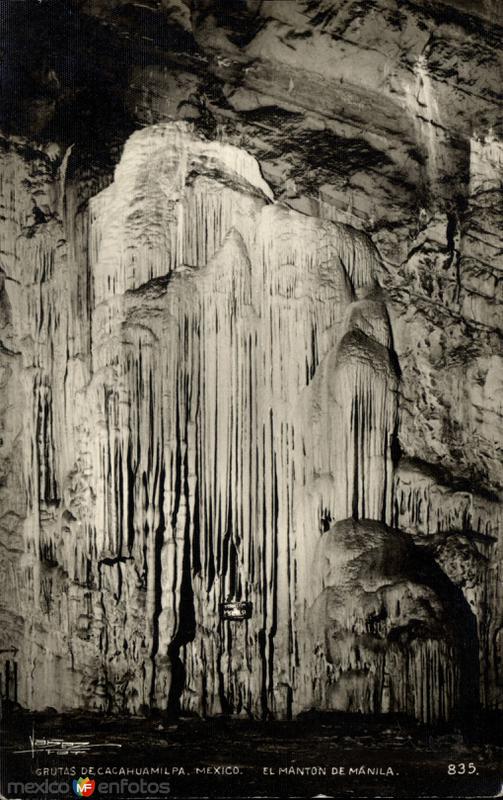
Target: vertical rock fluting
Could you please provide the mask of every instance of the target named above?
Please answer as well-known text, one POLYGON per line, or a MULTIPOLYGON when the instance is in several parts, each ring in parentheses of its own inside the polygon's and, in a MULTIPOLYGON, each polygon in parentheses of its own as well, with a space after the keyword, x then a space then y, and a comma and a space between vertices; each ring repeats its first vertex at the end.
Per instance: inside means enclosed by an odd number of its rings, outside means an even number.
MULTIPOLYGON (((345 684, 344 647, 313 640, 312 609, 326 603, 326 582, 319 554, 320 537, 361 534, 339 524, 350 517, 374 519, 380 533, 398 524, 392 454, 397 421, 398 372, 384 295, 377 282, 378 254, 365 235, 345 225, 309 217, 275 203, 254 159, 234 147, 197 138, 186 126, 175 124, 146 128, 129 138, 112 184, 91 199, 88 215, 64 185, 67 157, 58 172, 47 154, 32 163, 30 176, 22 175, 20 156, 14 154, 2 188, 9 221, 4 243, 6 300, 3 304, 13 388, 22 384, 26 411, 24 429, 18 414, 9 428, 23 444, 24 535, 17 521, 7 529, 14 562, 23 547, 22 567, 12 567, 9 587, 17 599, 6 612, 19 649, 19 701, 33 707, 85 707, 139 713, 151 707, 283 717, 312 705, 367 710, 407 710, 425 719, 448 715, 457 697, 456 636, 442 645, 437 632, 448 608, 434 586, 414 592, 431 592, 434 622, 424 624, 425 633, 386 647, 392 626, 375 630, 380 641, 361 668, 373 674, 374 689, 345 684), (247 617, 237 623, 224 618, 221 605, 229 600, 249 603, 247 617), (429 677, 414 689, 414 701, 406 695, 407 669, 429 677), (334 674, 339 682, 335 697, 326 690, 334 674), (39 197, 37 211, 26 206, 32 195, 39 197), (440 673, 449 689, 438 689, 440 673), (27 194, 23 181, 37 185, 27 194), (434 692, 428 706, 423 692, 434 692)), ((353 617, 347 612, 344 636, 351 639, 353 617)), ((396 598, 386 599, 377 598, 396 615, 396 598)), ((396 575, 407 596, 410 575, 396 575)), ((367 602, 367 616, 381 613, 367 602)))
POLYGON ((313 219, 274 204, 254 160, 233 148, 197 140, 179 127, 159 126, 130 139, 112 186, 92 201, 91 250, 95 307, 93 315, 93 370, 96 389, 110 406, 100 405, 96 484, 96 542, 103 536, 109 561, 121 557, 144 565, 146 619, 144 692, 160 708, 175 700, 178 686, 183 706, 198 711, 284 715, 309 703, 309 687, 298 681, 298 637, 302 635, 314 527, 365 510, 389 519, 389 490, 380 476, 388 474, 396 403, 396 380, 389 356, 389 327, 385 310, 376 293, 375 252, 366 238, 344 226, 313 219), (252 617, 238 624, 222 619, 221 604, 230 599, 251 603, 252 617), (361 456, 370 478, 356 475, 361 456), (126 523, 131 527, 127 547, 123 536, 126 523), (325 429, 327 413, 335 422, 325 429))
POLYGON ((338 523, 319 540, 316 557, 316 566, 322 577, 323 588, 310 612, 310 629, 313 633, 312 659, 327 660, 326 674, 316 682, 316 706, 361 712, 404 711, 427 722, 459 716, 467 720, 478 692, 478 656, 475 618, 460 589, 450 581, 428 553, 415 546, 411 538, 378 522, 347 520, 338 523))
POLYGON ((477 494, 465 487, 452 487, 444 474, 440 475, 420 462, 403 459, 394 475, 394 524, 402 530, 410 534, 420 546, 433 553, 437 562, 455 585, 461 589, 476 620, 479 649, 480 692, 481 702, 490 707, 500 707, 499 673, 500 655, 497 642, 498 632, 501 628, 501 543, 502 515, 501 505, 494 496, 477 494))

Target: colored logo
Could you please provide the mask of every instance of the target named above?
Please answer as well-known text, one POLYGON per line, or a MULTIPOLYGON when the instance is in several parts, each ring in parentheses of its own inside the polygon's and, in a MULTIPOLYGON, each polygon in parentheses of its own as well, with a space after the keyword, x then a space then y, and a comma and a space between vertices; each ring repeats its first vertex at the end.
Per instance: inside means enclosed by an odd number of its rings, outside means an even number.
POLYGON ((93 793, 95 789, 95 781, 90 779, 89 776, 85 778, 81 777, 77 780, 73 780, 72 784, 74 793, 78 797, 90 797, 93 793))

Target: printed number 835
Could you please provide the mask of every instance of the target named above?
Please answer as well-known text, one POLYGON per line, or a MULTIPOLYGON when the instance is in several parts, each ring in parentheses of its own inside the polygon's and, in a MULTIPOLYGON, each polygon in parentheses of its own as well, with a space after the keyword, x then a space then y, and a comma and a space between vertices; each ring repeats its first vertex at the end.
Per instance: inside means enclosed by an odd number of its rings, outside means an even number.
POLYGON ((463 774, 471 775, 478 774, 476 766, 473 762, 469 762, 468 764, 464 763, 452 764, 454 763, 449 764, 447 769, 448 775, 465 775, 463 774))

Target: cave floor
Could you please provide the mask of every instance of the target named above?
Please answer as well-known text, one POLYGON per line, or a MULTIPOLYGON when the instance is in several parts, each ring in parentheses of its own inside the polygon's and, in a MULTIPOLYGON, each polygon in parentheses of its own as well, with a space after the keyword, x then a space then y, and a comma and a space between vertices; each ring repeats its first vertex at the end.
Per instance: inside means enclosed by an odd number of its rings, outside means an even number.
POLYGON ((402 717, 311 713, 291 722, 263 722, 225 717, 204 721, 198 718, 182 718, 175 722, 153 719, 84 715, 31 714, 21 711, 4 717, 1 725, 2 797, 72 797, 72 778, 86 775, 95 780, 95 796, 121 798, 144 797, 349 797, 497 797, 503 783, 503 749, 501 717, 479 722, 469 742, 456 729, 431 729, 402 717), (30 736, 37 741, 32 749, 30 736))

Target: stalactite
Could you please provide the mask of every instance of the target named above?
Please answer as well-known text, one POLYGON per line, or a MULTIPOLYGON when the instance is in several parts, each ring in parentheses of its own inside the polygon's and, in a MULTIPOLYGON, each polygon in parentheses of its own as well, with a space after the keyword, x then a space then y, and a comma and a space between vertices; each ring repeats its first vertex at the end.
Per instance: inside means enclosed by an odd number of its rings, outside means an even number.
POLYGON ((309 617, 312 640, 305 653, 311 665, 305 674, 309 680, 318 675, 314 689, 316 704, 322 707, 354 712, 377 713, 385 711, 402 711, 426 722, 453 719, 464 708, 469 712, 471 699, 478 689, 475 619, 467 603, 428 556, 415 547, 407 535, 386 528, 383 523, 342 521, 322 535, 314 561, 315 567, 321 576, 321 590, 311 608, 309 617))
MULTIPOLYGON (((33 707, 87 707, 138 714, 153 706, 199 712, 286 717, 312 705, 360 710, 406 710, 424 719, 448 716, 458 693, 459 678, 452 671, 456 642, 441 643, 434 630, 405 644, 387 641, 392 625, 380 619, 381 605, 364 609, 348 601, 343 608, 323 608, 324 619, 344 613, 343 634, 329 659, 322 643, 310 641, 309 616, 325 588, 315 557, 319 544, 341 520, 371 518, 388 537, 384 524, 401 524, 411 500, 393 470, 398 378, 389 319, 378 285, 379 255, 365 234, 341 223, 310 217, 275 203, 256 161, 238 149, 197 137, 185 124, 155 126, 135 133, 126 144, 112 184, 92 198, 87 217, 67 176, 69 152, 59 167, 59 183, 44 225, 31 225, 30 210, 13 203, 18 218, 10 221, 5 284, 18 321, 17 339, 22 342, 24 393, 31 407, 24 433, 27 512, 25 527, 26 599, 35 608, 25 663, 31 674, 20 675, 20 695, 33 707), (221 608, 226 602, 243 602, 247 611, 239 622, 226 619, 221 608), (366 651, 359 639, 371 636, 388 643, 366 651)), ((404 586, 384 602, 388 610, 403 601, 404 586)), ((347 554, 340 550, 339 577, 347 554)))
MULTIPOLYGON (((364 330, 390 348, 388 321, 377 299, 359 300, 347 317, 353 299, 374 293, 377 255, 365 237, 343 225, 314 219, 274 205, 254 162, 228 147, 211 145, 181 133, 180 126, 161 127, 131 137, 113 183, 91 203, 90 253, 94 284, 93 347, 95 430, 94 444, 96 545, 98 558, 115 558, 124 548, 127 509, 133 509, 129 557, 142 566, 145 594, 147 669, 152 701, 162 707, 168 703, 169 689, 181 661, 187 677, 181 703, 194 710, 214 713, 223 710, 256 714, 285 713, 296 685, 295 640, 309 558, 298 558, 314 546, 306 543, 322 502, 313 489, 323 428, 315 421, 318 370, 335 352, 345 330, 364 330), (228 599, 251 601, 253 620, 237 625, 221 619, 221 604, 228 599), (299 514, 297 494, 308 497, 299 514)), ((372 436, 367 458, 386 461, 393 428, 394 386, 391 370, 381 398, 368 398, 372 436)), ((337 486, 353 484, 353 461, 329 463, 336 442, 321 444, 333 488, 324 503, 334 519, 348 516, 346 497, 337 486)), ((330 402, 335 415, 346 397, 371 390, 364 374, 330 402)), ((386 514, 383 489, 370 487, 371 504, 361 485, 357 490, 361 511, 366 503, 386 514)), ((365 428, 358 447, 368 447, 365 428)))
POLYGON ((430 472, 414 462, 405 460, 401 464, 394 477, 394 498, 393 523, 401 529, 420 535, 427 535, 443 531, 472 531, 482 535, 497 538, 501 529, 502 515, 501 504, 487 496, 466 490, 456 490, 440 481, 430 472))

